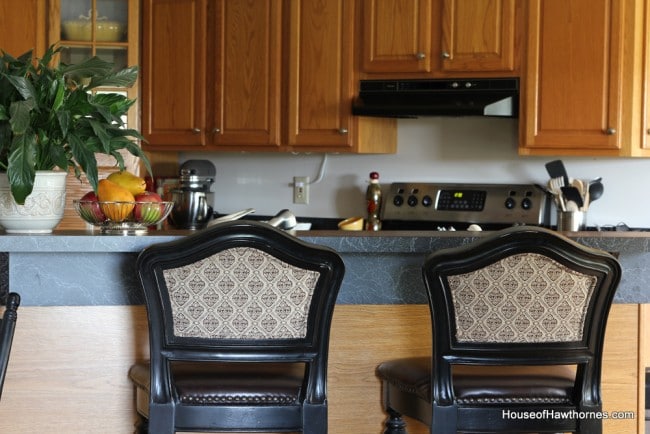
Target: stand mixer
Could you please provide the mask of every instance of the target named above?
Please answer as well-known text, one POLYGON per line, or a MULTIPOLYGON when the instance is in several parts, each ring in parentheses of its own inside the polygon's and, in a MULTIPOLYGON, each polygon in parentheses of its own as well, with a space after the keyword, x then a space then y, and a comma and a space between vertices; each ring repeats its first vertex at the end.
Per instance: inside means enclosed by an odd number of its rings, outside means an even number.
POLYGON ((188 229, 195 230, 205 228, 213 215, 211 186, 217 173, 215 167, 209 160, 188 160, 180 167, 179 186, 171 191, 172 199, 174 206, 170 214, 170 220, 173 226, 178 229, 188 229))

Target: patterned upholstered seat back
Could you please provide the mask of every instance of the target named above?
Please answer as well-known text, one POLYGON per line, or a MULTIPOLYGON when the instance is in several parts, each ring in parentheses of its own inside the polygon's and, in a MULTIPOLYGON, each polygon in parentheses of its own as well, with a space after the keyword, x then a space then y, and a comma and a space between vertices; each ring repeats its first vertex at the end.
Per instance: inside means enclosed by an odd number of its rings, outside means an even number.
POLYGON ((586 315, 597 281, 596 276, 580 273, 546 256, 535 253, 521 253, 506 257, 485 267, 468 273, 449 276, 448 283, 453 301, 457 342, 517 343, 566 342, 582 340, 586 315))
POLYGON ((315 288, 320 274, 312 270, 308 270, 285 263, 268 253, 252 247, 237 247, 224 250, 194 263, 176 268, 165 269, 163 273, 170 299, 175 336, 214 339, 245 339, 256 340, 279 339, 298 339, 306 337, 308 314, 315 288))

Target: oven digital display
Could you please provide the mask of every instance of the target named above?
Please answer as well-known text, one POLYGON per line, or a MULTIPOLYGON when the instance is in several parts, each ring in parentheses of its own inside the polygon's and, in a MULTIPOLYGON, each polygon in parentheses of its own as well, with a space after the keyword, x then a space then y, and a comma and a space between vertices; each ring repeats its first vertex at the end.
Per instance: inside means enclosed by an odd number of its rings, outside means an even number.
POLYGON ((482 190, 440 190, 438 196, 436 208, 437 210, 448 211, 481 211, 485 208, 486 191, 482 190))

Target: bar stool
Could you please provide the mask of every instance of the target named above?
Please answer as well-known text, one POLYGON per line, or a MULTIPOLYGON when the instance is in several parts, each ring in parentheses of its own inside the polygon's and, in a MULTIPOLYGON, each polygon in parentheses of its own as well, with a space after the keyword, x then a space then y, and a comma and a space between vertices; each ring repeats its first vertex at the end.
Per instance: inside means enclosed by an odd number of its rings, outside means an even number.
POLYGON ((339 255, 330 249, 309 244, 267 224, 249 221, 236 221, 218 224, 179 240, 147 247, 139 256, 136 265, 145 294, 150 336, 150 362, 133 365, 128 374, 135 386, 137 411, 144 420, 138 430, 155 434, 170 434, 176 431, 211 431, 264 432, 297 431, 307 434, 327 434, 327 366, 330 324, 337 295, 344 273, 344 265, 339 255))
POLYGON ((17 312, 20 302, 20 295, 11 291, 7 296, 6 304, 1 323, 0 324, 0 397, 1 397, 9 361, 17 319, 17 312))
POLYGON ((433 349, 431 357, 390 360, 379 364, 376 375, 382 380, 384 408, 388 414, 385 434, 402 434, 406 432, 402 415, 409 416, 429 426, 431 433, 440 434, 462 432, 579 432, 593 434, 602 433, 601 407, 601 363, 606 322, 613 297, 620 279, 621 269, 616 259, 610 254, 583 246, 557 233, 541 228, 523 226, 506 229, 467 246, 437 251, 428 256, 423 266, 423 276, 429 299, 433 331, 433 349))

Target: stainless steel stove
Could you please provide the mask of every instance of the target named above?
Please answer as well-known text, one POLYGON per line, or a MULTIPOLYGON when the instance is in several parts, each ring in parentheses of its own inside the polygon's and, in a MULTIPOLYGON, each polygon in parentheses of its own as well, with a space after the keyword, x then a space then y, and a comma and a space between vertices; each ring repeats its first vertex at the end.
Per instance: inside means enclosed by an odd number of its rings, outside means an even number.
POLYGON ((478 225, 483 229, 498 229, 515 225, 533 225, 549 227, 550 223, 551 199, 544 189, 534 184, 462 184, 440 183, 395 183, 391 184, 384 199, 382 210, 382 230, 433 230, 448 229, 465 230, 472 224, 478 225))

